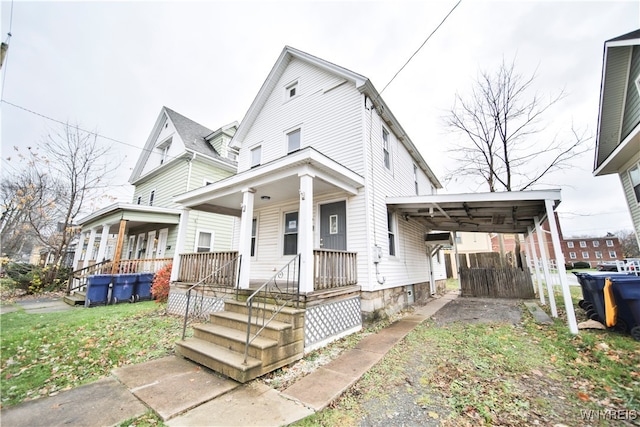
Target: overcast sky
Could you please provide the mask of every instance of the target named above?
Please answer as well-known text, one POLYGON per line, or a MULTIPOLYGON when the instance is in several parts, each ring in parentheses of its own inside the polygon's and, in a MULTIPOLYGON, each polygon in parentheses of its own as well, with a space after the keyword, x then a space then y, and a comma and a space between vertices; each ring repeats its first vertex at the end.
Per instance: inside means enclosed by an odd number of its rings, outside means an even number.
MULTIPOLYGON (((120 142, 102 140, 113 147, 115 161, 121 163, 111 191, 120 201, 131 202, 132 191, 126 182, 163 104, 213 130, 232 121, 240 122, 284 46, 289 45, 367 76, 380 91, 458 1, 380 1, 188 2, 13 2, 10 47, 1 75, 3 84, 1 111, 2 176, 18 168, 13 147, 35 146, 56 123, 41 116, 74 123, 120 142)), ((640 28, 640 1, 568 2, 508 2, 463 0, 451 16, 383 93, 383 97, 441 182, 447 170, 455 167, 445 149, 457 138, 443 126, 443 117, 453 104, 455 93, 467 94, 479 70, 494 70, 504 58, 516 61, 518 71, 528 76, 537 69, 536 89, 550 95, 565 89, 567 95, 545 118, 549 133, 531 142, 536 144, 570 129, 571 123, 595 136, 604 41, 640 28)), ((594 151, 574 160, 574 167, 553 175, 545 188, 561 187, 563 200, 559 208, 564 235, 602 235, 609 231, 633 229, 618 176, 592 177, 594 151)), ((477 183, 451 182, 443 192, 487 191, 477 183)), ((2 41, 6 40, 11 18, 11 1, 2 1, 2 41)))

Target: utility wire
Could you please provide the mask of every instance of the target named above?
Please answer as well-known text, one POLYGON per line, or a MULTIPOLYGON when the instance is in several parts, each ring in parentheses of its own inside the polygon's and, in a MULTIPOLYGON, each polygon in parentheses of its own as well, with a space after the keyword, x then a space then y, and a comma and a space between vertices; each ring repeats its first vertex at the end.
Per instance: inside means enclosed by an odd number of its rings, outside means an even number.
POLYGON ((411 56, 406 62, 395 74, 392 78, 384 87, 379 94, 381 95, 384 91, 394 80, 398 75, 409 63, 414 57, 422 48, 427 42, 438 30, 444 23, 461 2, 463 0, 459 0, 431 33, 424 41, 420 46, 411 56))
MULTIPOLYGON (((67 122, 55 119, 45 115, 21 106, 2 99, 0 102, 14 107, 48 120, 61 124, 65 126, 70 126, 88 134, 114 142, 120 144, 133 148, 142 152, 148 151, 147 152, 151 153, 154 151, 148 149, 137 146, 130 143, 125 142, 100 134, 94 131, 90 131, 79 127, 75 125, 71 125, 67 122)), ((179 158, 176 156, 167 156, 167 158, 172 160, 179 158)))

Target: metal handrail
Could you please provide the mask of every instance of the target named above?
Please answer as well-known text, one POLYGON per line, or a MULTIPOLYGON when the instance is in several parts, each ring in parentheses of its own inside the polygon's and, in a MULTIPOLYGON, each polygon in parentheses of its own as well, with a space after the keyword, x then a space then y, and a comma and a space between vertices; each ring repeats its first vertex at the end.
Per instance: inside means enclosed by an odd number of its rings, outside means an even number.
POLYGON ((67 295, 69 295, 72 291, 80 289, 86 286, 86 283, 81 282, 78 286, 72 286, 74 279, 81 279, 89 275, 94 270, 99 270, 111 263, 112 263, 112 260, 106 260, 101 262, 85 267, 75 271, 71 272, 69 276, 67 288, 67 295))
POLYGON ((188 322, 190 302, 191 298, 191 292, 195 287, 200 287, 201 301, 204 299, 204 292, 206 287, 213 291, 215 297, 217 297, 216 289, 228 289, 235 287, 237 293, 241 255, 238 255, 220 267, 191 286, 187 290, 187 300, 183 325, 182 340, 184 340, 186 335, 186 330, 188 322), (206 284, 205 282, 212 277, 218 274, 223 270, 237 261, 237 263, 234 274, 236 278, 235 283, 232 287, 225 285, 206 284))
POLYGON ((248 308, 247 330, 246 334, 244 358, 243 365, 247 364, 249 346, 293 298, 295 298, 295 307, 299 308, 300 253, 291 260, 270 279, 263 284, 247 298, 246 304, 248 308), (258 318, 255 325, 260 327, 252 338, 251 333, 254 300, 258 297, 262 298, 258 303, 262 302, 262 319, 258 318), (267 299, 272 298, 276 304, 271 316, 267 320, 266 311, 267 299), (284 283, 279 283, 279 279, 284 279, 284 283))

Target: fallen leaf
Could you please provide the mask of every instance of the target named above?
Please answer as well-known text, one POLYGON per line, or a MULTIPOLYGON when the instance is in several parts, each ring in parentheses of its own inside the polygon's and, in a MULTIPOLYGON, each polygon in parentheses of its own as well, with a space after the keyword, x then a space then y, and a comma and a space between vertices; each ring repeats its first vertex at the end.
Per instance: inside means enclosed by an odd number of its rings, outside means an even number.
POLYGON ((579 399, 584 401, 588 401, 590 400, 589 396, 586 393, 580 392, 577 393, 579 399))
POLYGON ((439 414, 435 412, 431 411, 429 412, 428 413, 429 417, 434 418, 432 419, 437 419, 439 418, 439 414))

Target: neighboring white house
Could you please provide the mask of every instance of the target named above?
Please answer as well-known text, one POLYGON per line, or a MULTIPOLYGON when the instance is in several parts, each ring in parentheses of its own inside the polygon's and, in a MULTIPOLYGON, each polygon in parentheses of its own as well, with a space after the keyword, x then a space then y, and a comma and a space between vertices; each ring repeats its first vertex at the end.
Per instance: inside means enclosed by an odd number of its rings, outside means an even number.
MULTIPOLYGON (((176 239, 181 211, 172 199, 176 195, 218 181, 236 173, 236 151, 229 148, 228 144, 237 129, 237 122, 213 131, 163 106, 128 182, 135 187, 132 203, 116 203, 96 211, 79 221, 82 232, 73 265, 75 269, 106 260, 120 259, 126 260, 173 259, 176 247, 176 239)), ((186 252, 204 252, 230 250, 232 242, 233 217, 202 212, 192 214, 187 227, 184 247, 186 252)))
POLYGON ((603 66, 594 171, 595 176, 616 174, 620 177, 638 241, 640 246, 640 29, 604 42, 603 66))
MULTIPOLYGON (((239 281, 240 288, 247 288, 253 283, 266 281, 299 253, 300 257, 300 292, 308 295, 317 290, 329 272, 318 272, 318 266, 333 256, 345 263, 338 270, 353 268, 361 290, 357 304, 365 317, 381 310, 393 312, 436 293, 436 282, 444 284, 445 264, 440 253, 431 254, 425 243, 425 235, 430 231, 424 222, 401 215, 385 203, 388 197, 433 195, 441 185, 407 134, 375 88, 366 77, 291 47, 285 47, 250 107, 231 142, 231 146, 239 150, 237 174, 207 186, 176 196, 175 201, 186 208, 190 216, 202 211, 226 213, 237 220, 233 245, 242 257, 239 281)), ((175 265, 180 261, 177 255, 174 261, 174 280, 178 274, 175 265)))

